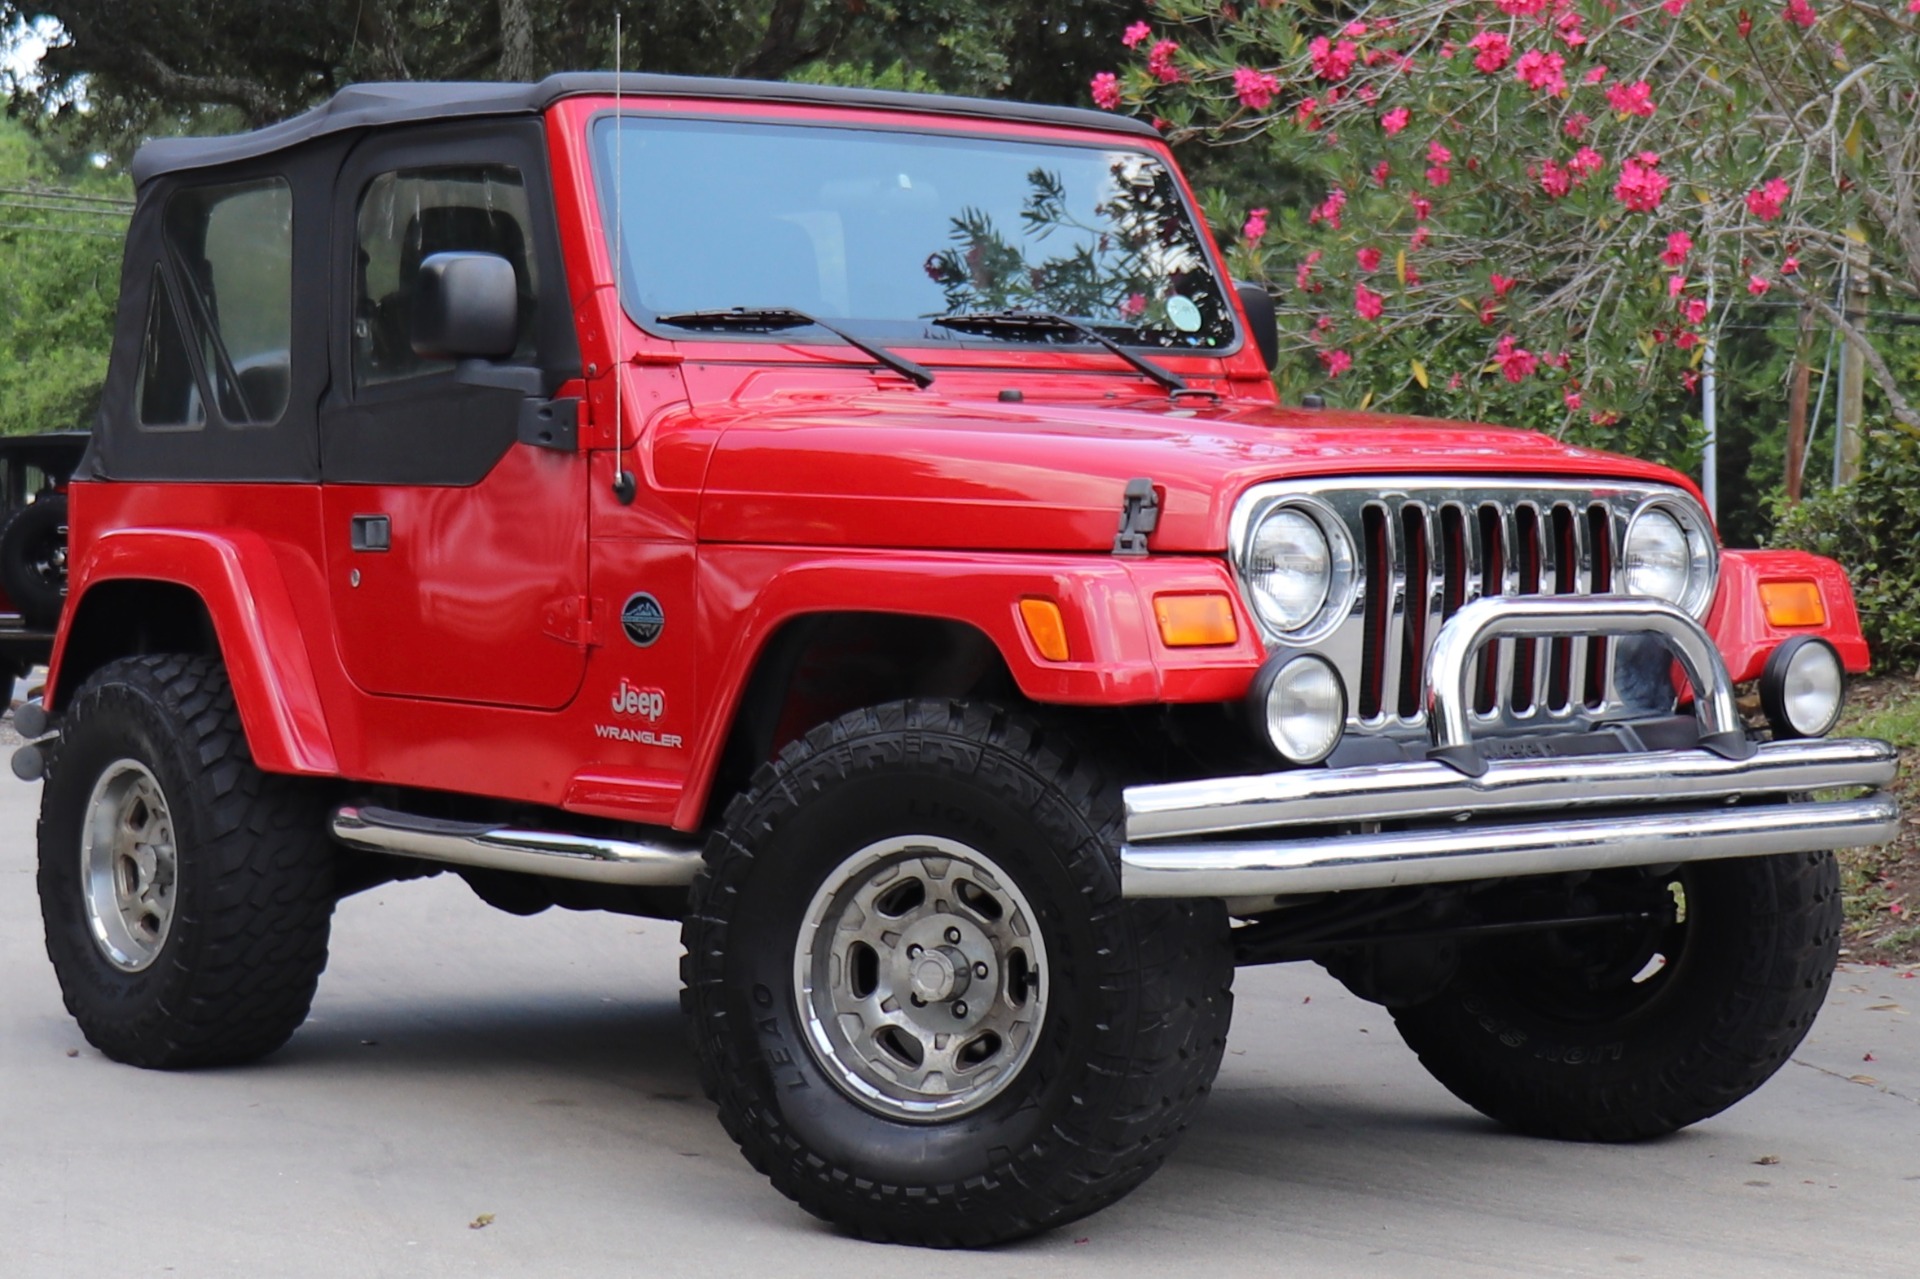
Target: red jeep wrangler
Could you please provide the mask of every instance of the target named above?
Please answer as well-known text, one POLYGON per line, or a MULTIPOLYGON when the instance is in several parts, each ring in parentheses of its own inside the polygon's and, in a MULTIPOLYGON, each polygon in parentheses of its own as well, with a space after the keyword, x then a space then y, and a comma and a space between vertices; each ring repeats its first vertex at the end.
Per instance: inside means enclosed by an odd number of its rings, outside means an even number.
POLYGON ((1641 1139, 1715 1115, 1773 1074, 1809 1027, 1835 964, 1841 902, 1831 848, 1886 840, 1897 823, 1885 743, 1824 739, 1867 652, 1841 571, 1808 555, 1722 550, 1693 486, 1668 470, 1510 430, 1277 404, 1268 374, 1277 338, 1267 295, 1231 284, 1167 148, 1145 124, 1078 110, 773 84, 569 74, 534 85, 359 86, 304 116, 245 137, 158 140, 140 151, 111 376, 89 452, 71 486, 72 578, 44 703, 24 706, 20 773, 44 777, 39 876, 48 946, 71 1014, 106 1055, 161 1069, 243 1061, 275 1050, 307 1016, 342 895, 448 867, 501 909, 594 908, 684 920, 685 1004, 705 1085, 750 1162, 807 1209, 870 1238, 973 1245, 1038 1231, 1115 1201, 1162 1163, 1220 1066, 1234 965, 1312 959, 1392 1014, 1421 1061, 1462 1100, 1520 1131, 1586 1140, 1641 1139), (1757 681, 1765 716, 1736 707, 1741 682, 1757 681))

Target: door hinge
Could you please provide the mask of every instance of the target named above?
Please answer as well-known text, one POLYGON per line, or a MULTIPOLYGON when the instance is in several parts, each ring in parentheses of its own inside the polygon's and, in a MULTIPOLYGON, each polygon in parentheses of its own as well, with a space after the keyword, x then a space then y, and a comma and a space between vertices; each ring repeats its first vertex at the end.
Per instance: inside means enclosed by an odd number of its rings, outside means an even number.
POLYGON ((543 608, 542 632, 569 645, 585 648, 594 647, 597 643, 589 596, 567 596, 551 602, 543 608))

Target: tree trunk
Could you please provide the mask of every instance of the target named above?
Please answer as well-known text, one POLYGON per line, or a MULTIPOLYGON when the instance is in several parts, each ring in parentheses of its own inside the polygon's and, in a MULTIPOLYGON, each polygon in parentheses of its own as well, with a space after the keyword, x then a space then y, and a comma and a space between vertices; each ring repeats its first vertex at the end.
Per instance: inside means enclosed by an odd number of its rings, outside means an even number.
POLYGON ((528 0, 499 0, 502 51, 498 65, 500 79, 508 81, 532 81, 537 76, 533 22, 528 0))
POLYGON ((1803 307, 1800 313, 1794 363, 1789 398, 1784 482, 1789 503, 1796 504, 1802 499, 1811 371, 1810 360, 1813 320, 1811 311, 1803 307))

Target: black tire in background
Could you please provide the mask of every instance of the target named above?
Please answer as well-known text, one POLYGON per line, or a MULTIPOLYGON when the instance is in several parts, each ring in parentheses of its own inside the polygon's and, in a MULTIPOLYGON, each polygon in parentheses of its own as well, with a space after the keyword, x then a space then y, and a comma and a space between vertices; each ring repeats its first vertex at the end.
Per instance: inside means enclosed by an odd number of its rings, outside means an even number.
MULTIPOLYGON (((1097 1210, 1129 1192, 1159 1166, 1204 1099, 1221 1061, 1230 1013, 1232 966, 1226 917, 1218 902, 1124 901, 1119 880, 1120 791, 1066 740, 996 708, 959 702, 917 700, 855 711, 787 746, 731 804, 709 846, 684 927, 684 999, 705 1088, 749 1162, 805 1209, 863 1238, 935 1246, 980 1246, 1030 1235, 1097 1210), (954 852, 1002 903, 981 910, 1001 922, 1030 906, 1037 924, 1046 1006, 1030 1048, 958 1112, 902 1117, 886 1101, 858 1100, 859 1058, 822 1045, 831 1034, 801 982, 812 916, 864 850, 898 846, 954 852)), ((948 902, 936 922, 959 948, 974 916, 948 902)), ((999 973, 965 997, 1005 1000, 999 973)), ((967 955, 967 966, 986 978, 997 960, 967 955)), ((956 881, 951 896, 972 900, 956 881)))
POLYGON ((334 850, 324 828, 322 796, 311 784, 263 773, 253 766, 224 668, 205 656, 151 655, 117 660, 94 672, 64 709, 49 760, 39 823, 39 884, 46 943, 67 1006, 90 1043, 115 1060, 146 1067, 184 1068, 245 1062, 280 1048, 306 1018, 326 957, 333 903, 334 850))
POLYGON ((63 495, 46 495, 17 511, 0 532, 0 583, 28 626, 41 631, 56 625, 64 605, 67 583, 67 498, 63 495))
POLYGON ((1670 892, 1680 905, 1673 922, 1630 932, 1583 930, 1490 939, 1463 958, 1460 974, 1439 997, 1392 1013, 1400 1032, 1433 1076, 1465 1103, 1517 1131, 1538 1136, 1587 1141, 1627 1141, 1663 1135, 1717 1114, 1752 1093, 1782 1066, 1807 1033, 1824 1000, 1838 956, 1842 907, 1836 859, 1824 852, 1701 862, 1665 874, 1614 870, 1593 877, 1598 890, 1670 892))

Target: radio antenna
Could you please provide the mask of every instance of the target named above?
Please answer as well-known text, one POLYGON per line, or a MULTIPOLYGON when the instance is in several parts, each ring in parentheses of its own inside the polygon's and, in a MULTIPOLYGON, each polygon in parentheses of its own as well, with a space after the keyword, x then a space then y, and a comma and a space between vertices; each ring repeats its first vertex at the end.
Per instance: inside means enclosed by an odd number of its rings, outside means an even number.
POLYGON ((622 211, 624 186, 622 161, 624 129, 622 109, 622 17, 617 7, 614 13, 615 51, 614 186, 613 213, 615 225, 613 266, 617 314, 614 321, 614 374, 612 392, 615 399, 615 456, 616 472, 612 486, 615 497, 624 505, 631 505, 637 493, 637 481, 634 473, 623 465, 625 450, 623 409, 624 334, 627 321, 623 298, 624 262, 624 222, 622 211))

